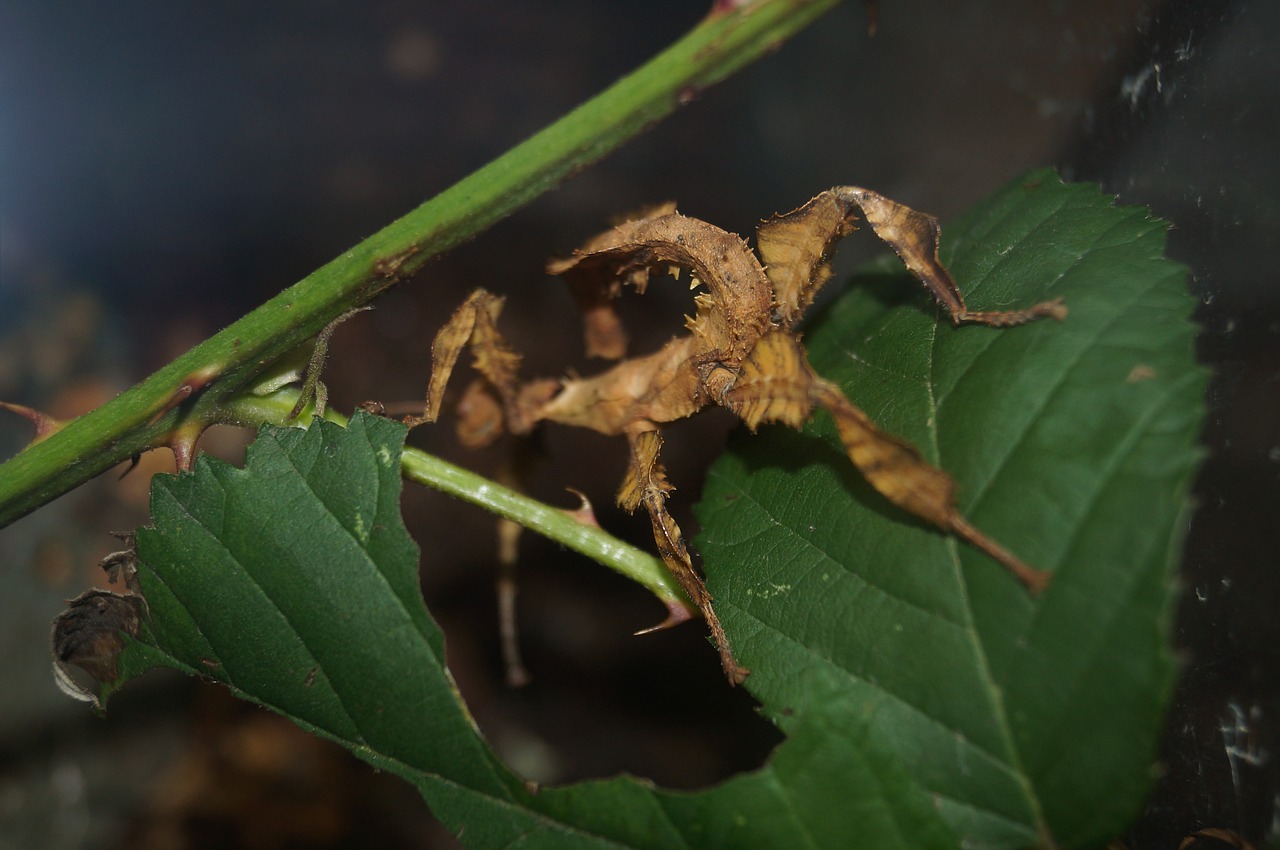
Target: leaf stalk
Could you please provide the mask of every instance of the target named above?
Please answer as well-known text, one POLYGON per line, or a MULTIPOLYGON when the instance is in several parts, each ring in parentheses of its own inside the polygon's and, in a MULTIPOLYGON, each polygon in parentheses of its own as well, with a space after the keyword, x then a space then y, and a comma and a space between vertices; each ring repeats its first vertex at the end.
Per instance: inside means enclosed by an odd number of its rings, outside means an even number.
MULTIPOLYGON (((678 583, 657 557, 622 541, 597 526, 586 524, 575 518, 571 512, 538 501, 489 479, 411 446, 406 446, 401 457, 402 475, 409 481, 438 490, 517 523, 605 566, 650 590, 667 608, 671 625, 693 616, 693 609, 678 583)), ((292 416, 300 395, 298 387, 287 387, 265 395, 243 394, 228 402, 220 413, 225 423, 257 428, 264 424, 305 427, 312 419, 313 408, 308 404, 301 416, 292 416)), ((346 417, 330 408, 323 413, 324 419, 346 426, 346 417)))

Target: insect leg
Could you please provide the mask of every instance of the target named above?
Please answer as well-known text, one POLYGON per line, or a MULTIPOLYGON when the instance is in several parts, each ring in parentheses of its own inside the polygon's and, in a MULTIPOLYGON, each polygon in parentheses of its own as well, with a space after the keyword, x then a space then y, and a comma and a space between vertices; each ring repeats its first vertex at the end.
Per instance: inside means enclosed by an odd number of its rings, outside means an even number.
POLYGON ((822 286, 832 277, 831 259, 837 242, 855 230, 859 212, 877 236, 893 248, 908 270, 925 285, 956 325, 970 323, 1001 327, 1023 324, 1042 317, 1065 318, 1067 310, 1059 298, 1024 309, 1004 311, 970 311, 953 277, 938 259, 940 227, 937 219, 858 186, 844 186, 825 191, 798 209, 764 222, 757 230, 758 249, 775 293, 775 304, 784 328, 794 329, 822 286))
POLYGON ((658 550, 664 563, 702 613, 715 640, 724 672, 731 684, 738 684, 745 680, 750 671, 736 663, 727 636, 712 606, 712 598, 693 566, 682 532, 665 507, 666 494, 674 489, 667 481, 665 472, 658 458, 662 443, 661 434, 655 429, 636 431, 628 434, 631 450, 630 466, 618 496, 618 504, 630 512, 643 505, 649 514, 658 550))
POLYGON ((432 370, 423 414, 405 418, 405 423, 411 427, 437 421, 448 381, 463 349, 470 346, 474 357, 473 364, 488 384, 470 389, 467 396, 476 414, 465 419, 459 427, 464 442, 475 445, 491 442, 502 430, 502 412, 512 410, 517 392, 516 382, 520 358, 505 341, 497 329, 496 322, 505 300, 483 289, 477 289, 458 309, 437 334, 432 345, 432 370), (493 404, 485 405, 479 402, 492 399, 493 404))
POLYGON ((1052 574, 1027 565, 1004 547, 974 527, 955 507, 954 482, 948 474, 925 461, 913 446, 881 430, 860 410, 851 403, 836 385, 815 376, 811 391, 814 403, 827 409, 833 417, 849 458, 873 487, 891 502, 955 535, 1000 563, 1034 594, 1044 591, 1052 574))
POLYGON ((946 309, 953 325, 982 324, 997 327, 1008 327, 1024 324, 1042 317, 1065 319, 1067 309, 1060 298, 1040 303, 1024 309, 1004 311, 969 311, 954 278, 938 259, 940 225, 936 218, 893 201, 873 191, 857 187, 841 187, 832 191, 840 197, 857 206, 878 237, 890 245, 899 256, 908 270, 928 288, 940 305, 946 309))

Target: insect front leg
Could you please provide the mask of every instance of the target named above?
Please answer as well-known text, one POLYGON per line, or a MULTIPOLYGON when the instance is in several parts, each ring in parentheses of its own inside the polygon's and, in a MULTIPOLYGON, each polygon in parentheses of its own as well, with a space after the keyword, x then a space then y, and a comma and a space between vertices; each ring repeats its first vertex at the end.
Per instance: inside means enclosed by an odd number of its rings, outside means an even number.
POLYGON ((673 489, 658 458, 662 443, 661 433, 651 427, 645 430, 638 428, 628 433, 631 455, 628 471, 618 495, 618 504, 631 513, 643 505, 650 517, 658 550, 664 563, 702 613, 715 640, 724 672, 731 684, 741 684, 751 672, 737 663, 733 656, 727 636, 712 606, 712 598, 693 566, 682 532, 665 507, 666 494, 673 489))
MULTIPOLYGON (((503 305, 503 299, 479 288, 460 306, 435 337, 432 346, 432 370, 423 414, 404 420, 411 427, 437 421, 447 384, 463 348, 471 347, 475 367, 482 377, 468 387, 459 403, 459 437, 463 443, 475 447, 487 444, 499 437, 507 425, 513 432, 526 433, 536 419, 536 412, 558 382, 537 382, 522 388, 516 384, 520 358, 503 338, 495 325, 503 305)), ((530 680, 519 653, 516 618, 516 548, 521 526, 507 519, 498 519, 499 567, 497 586, 501 642, 509 686, 520 687, 530 680)), ((518 461, 499 476, 505 485, 515 485, 523 473, 523 464, 518 461)))
POLYGON ((405 424, 413 427, 438 420, 446 386, 462 350, 469 346, 474 356, 473 364, 485 381, 469 388, 463 400, 468 412, 459 425, 460 437, 470 445, 483 445, 497 438, 503 430, 503 422, 518 406, 517 376, 521 358, 504 340, 495 325, 505 300, 483 289, 478 289, 469 296, 437 334, 432 345, 432 369, 423 414, 405 418, 405 424))

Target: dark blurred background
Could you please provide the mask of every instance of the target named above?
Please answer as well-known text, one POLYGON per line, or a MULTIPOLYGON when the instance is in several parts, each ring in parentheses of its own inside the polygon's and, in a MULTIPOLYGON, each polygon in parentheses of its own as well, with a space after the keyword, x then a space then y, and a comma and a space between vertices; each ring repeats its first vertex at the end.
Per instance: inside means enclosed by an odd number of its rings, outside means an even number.
MULTIPOLYGON (((1280 198, 1274 139, 1280 108, 1280 5, 1266 0, 1038 0, 1032 2, 884 0, 877 35, 867 38, 865 6, 850 1, 788 44, 572 181, 426 269, 340 329, 326 377, 335 404, 420 399, 426 386, 429 338, 471 288, 482 285, 511 296, 503 324, 534 375, 586 369, 568 294, 540 271, 547 256, 568 251, 620 211, 674 197, 684 211, 742 233, 834 184, 860 183, 946 219, 1031 167, 1052 165, 1171 220, 1170 254, 1188 265, 1202 330, 1197 351, 1215 372, 1174 638, 1186 666, 1169 715, 1159 784, 1125 843, 1134 850, 1177 847, 1182 835, 1210 826, 1236 830, 1254 842, 1275 841, 1280 821, 1275 553, 1280 502, 1280 294, 1273 262, 1280 198)), ((95 406, 590 96, 685 32, 706 10, 691 2, 409 2, 405 0, 167 3, 10 0, 0 6, 0 396, 69 417, 95 406)), ((122 693, 104 721, 55 691, 47 664, 48 625, 67 599, 99 580, 95 564, 115 543, 106 533, 144 522, 147 476, 169 462, 157 451, 123 481, 112 473, 0 532, 0 848, 454 847, 411 790, 215 688, 156 674, 122 693)), ((761 763, 778 739, 744 692, 726 688, 700 628, 688 627, 638 639, 629 634, 660 619, 659 606, 638 587, 528 534, 521 543, 521 640, 534 683, 518 692, 504 687, 494 608, 492 519, 431 492, 407 490, 405 518, 423 549, 423 593, 448 636, 451 664, 486 733, 516 770, 552 782, 631 771, 677 787, 696 788, 761 763)), ((570 507, 566 484, 590 494, 605 527, 648 547, 648 522, 611 509, 624 455, 616 441, 549 429, 535 445, 529 491, 570 507)), ((666 458, 686 531, 703 472, 733 423, 713 414, 671 430, 666 458)), ((627 305, 638 349, 654 347, 678 329, 685 303, 678 288, 658 288, 627 305)), ((447 426, 414 432, 413 442, 492 474, 508 449, 464 455, 447 426)), ((0 417, 0 457, 15 453, 30 436, 24 421, 0 417)), ((237 459, 244 436, 230 431, 206 437, 205 449, 237 459)), ((880 249, 865 236, 842 249, 846 270, 880 249)))

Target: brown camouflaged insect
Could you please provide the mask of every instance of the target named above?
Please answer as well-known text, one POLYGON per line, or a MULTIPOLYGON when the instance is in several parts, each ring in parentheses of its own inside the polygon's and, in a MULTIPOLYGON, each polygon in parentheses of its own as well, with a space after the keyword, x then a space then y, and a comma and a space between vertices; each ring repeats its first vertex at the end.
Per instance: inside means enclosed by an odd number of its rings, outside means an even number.
POLYGON ((758 259, 742 238, 664 206, 601 233, 567 259, 551 261, 547 270, 567 279, 584 314, 587 354, 621 360, 627 343, 613 303, 625 282, 643 293, 652 273, 686 270, 709 291, 695 296, 696 314, 686 320, 687 334, 674 338, 654 354, 625 360, 593 377, 518 382, 519 357, 505 342, 495 326, 504 300, 484 290, 475 291, 437 334, 432 347, 433 364, 424 414, 406 421, 412 426, 437 420, 445 387, 463 347, 471 347, 480 376, 464 393, 459 434, 468 445, 485 445, 505 430, 524 435, 543 420, 588 428, 610 435, 626 435, 631 461, 618 495, 618 503, 630 512, 641 506, 649 513, 660 556, 708 622, 728 681, 739 684, 750 672, 736 662, 705 585, 693 566, 682 533, 664 506, 670 487, 659 459, 662 426, 695 414, 709 403, 726 407, 753 429, 775 420, 798 429, 819 406, 831 413, 850 459, 876 490, 896 505, 940 527, 994 558, 1035 594, 1047 585, 1049 574, 1031 567, 974 527, 955 509, 952 478, 923 459, 914 447, 882 431, 835 386, 812 370, 796 328, 817 292, 833 276, 829 258, 837 241, 855 230, 856 210, 931 292, 955 325, 973 323, 1005 328, 1043 317, 1063 318, 1067 312, 1059 299, 1012 311, 970 312, 954 280, 938 259, 938 220, 859 187, 838 187, 822 193, 795 211, 766 221, 757 230, 758 259))

